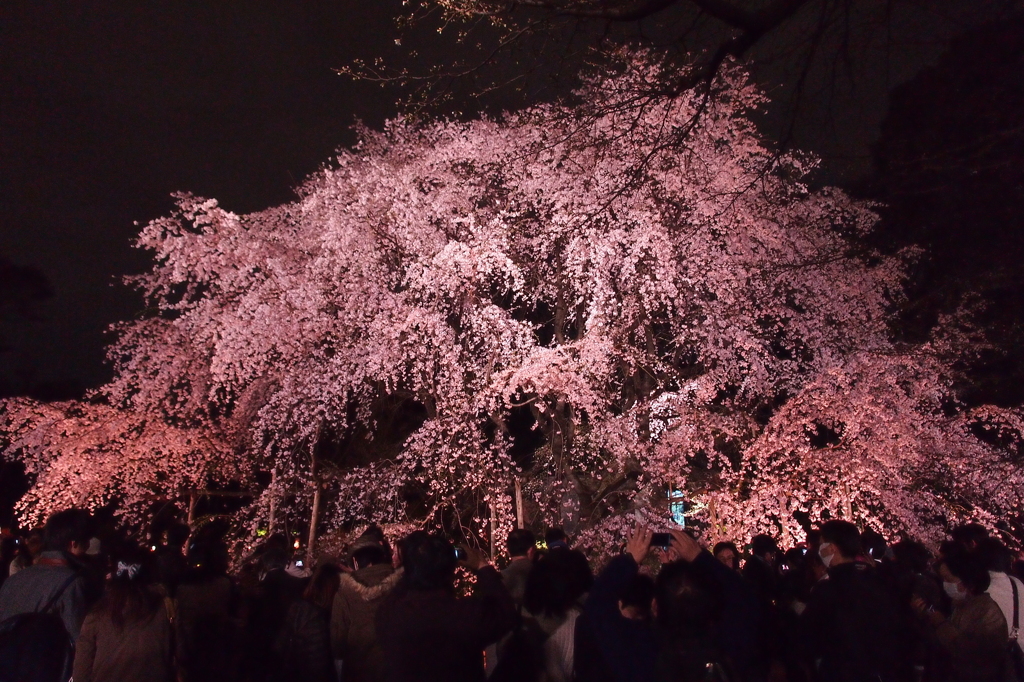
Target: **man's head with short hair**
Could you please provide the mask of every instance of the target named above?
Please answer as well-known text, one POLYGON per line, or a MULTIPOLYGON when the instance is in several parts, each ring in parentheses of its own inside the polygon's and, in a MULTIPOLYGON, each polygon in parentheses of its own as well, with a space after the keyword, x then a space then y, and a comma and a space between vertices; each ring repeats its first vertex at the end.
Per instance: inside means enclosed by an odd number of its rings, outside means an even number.
POLYGON ((720 593, 716 584, 689 562, 677 561, 665 565, 658 576, 655 585, 658 623, 665 631, 696 635, 701 635, 708 631, 721 609, 720 593))
POLYGON ((881 561, 885 556, 888 550, 888 545, 883 535, 869 528, 861 532, 861 544, 864 552, 867 556, 876 561, 881 561))
POLYGON ((636 574, 620 591, 618 597, 618 607, 621 614, 631 620, 647 620, 650 616, 655 594, 654 581, 648 576, 644 574, 636 574))
POLYGON ((545 614, 550 617, 562 618, 592 586, 593 576, 586 557, 577 550, 558 549, 544 553, 530 569, 525 587, 524 606, 535 615, 545 614))
POLYGON ((535 547, 535 536, 530 530, 520 528, 512 531, 508 536, 506 542, 506 546, 509 553, 512 558, 523 557, 529 557, 535 547))
POLYGON ((452 590, 454 583, 454 575, 457 564, 453 545, 442 536, 421 531, 415 531, 404 539, 400 546, 405 583, 412 590, 452 590))
POLYGON ((91 533, 91 516, 87 511, 78 509, 68 509, 51 515, 46 521, 43 533, 44 547, 45 551, 59 551, 75 553, 79 548, 83 554, 87 548, 91 533))
POLYGON ((545 544, 550 549, 559 547, 568 548, 569 546, 567 536, 562 528, 558 527, 551 527, 553 528, 548 528, 545 534, 545 544))
POLYGON ((907 540, 903 540, 893 545, 891 549, 894 557, 897 564, 905 569, 915 573, 926 573, 932 558, 931 554, 927 547, 921 543, 907 540))
POLYGON ((937 572, 944 582, 949 582, 950 577, 960 582, 968 594, 979 595, 985 592, 990 584, 990 576, 979 557, 963 548, 959 547, 942 556, 937 565, 937 572))
POLYGON ((954 528, 951 532, 951 536, 954 542, 962 546, 968 550, 974 550, 979 543, 989 537, 989 532, 985 527, 977 523, 969 523, 954 528))
MULTIPOLYGON (((854 561, 862 552, 861 537, 858 528, 852 523, 841 520, 830 520, 821 526, 821 542, 823 546, 827 543, 832 546, 839 555, 846 561, 854 561)), ((833 560, 830 566, 838 563, 833 560)), ((823 561, 826 554, 822 554, 823 561)))
POLYGON ((753 555, 760 557, 764 559, 768 559, 779 552, 778 544, 775 539, 769 535, 765 534, 761 534, 754 536, 751 540, 751 551, 753 555))

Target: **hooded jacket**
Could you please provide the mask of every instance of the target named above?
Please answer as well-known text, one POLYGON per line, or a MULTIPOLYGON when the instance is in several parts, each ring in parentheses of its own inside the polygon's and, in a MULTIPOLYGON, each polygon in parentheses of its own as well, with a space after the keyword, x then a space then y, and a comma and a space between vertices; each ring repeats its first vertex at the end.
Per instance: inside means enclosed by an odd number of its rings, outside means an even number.
POLYGON ((342 660, 346 682, 378 682, 384 679, 384 659, 375 633, 375 618, 379 603, 391 592, 402 576, 402 569, 394 570, 389 564, 378 564, 363 568, 351 574, 343 573, 333 604, 330 625, 332 650, 335 658, 342 660))

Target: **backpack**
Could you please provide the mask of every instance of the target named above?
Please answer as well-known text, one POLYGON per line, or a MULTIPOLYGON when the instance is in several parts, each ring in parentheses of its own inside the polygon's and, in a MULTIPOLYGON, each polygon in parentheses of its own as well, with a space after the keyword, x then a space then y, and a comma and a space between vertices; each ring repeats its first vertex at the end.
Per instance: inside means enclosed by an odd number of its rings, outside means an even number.
POLYGON ((79 576, 71 574, 41 610, 15 615, 0 622, 0 682, 61 682, 70 678, 74 650, 72 640, 61 618, 52 609, 67 589, 79 576))

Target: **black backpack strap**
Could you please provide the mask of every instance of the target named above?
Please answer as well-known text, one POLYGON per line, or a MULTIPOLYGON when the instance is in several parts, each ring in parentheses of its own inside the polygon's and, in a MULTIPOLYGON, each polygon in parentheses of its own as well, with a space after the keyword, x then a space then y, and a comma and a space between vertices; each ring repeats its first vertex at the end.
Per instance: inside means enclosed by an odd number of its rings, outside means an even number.
POLYGON ((1013 598, 1013 618, 1012 629, 1009 638, 1015 641, 1017 640, 1019 633, 1019 595, 1016 581, 1013 576, 1008 576, 1011 583, 1013 598))
POLYGON ((57 591, 38 612, 41 613, 49 613, 53 607, 60 599, 73 582, 79 578, 78 573, 74 573, 67 578, 57 591))

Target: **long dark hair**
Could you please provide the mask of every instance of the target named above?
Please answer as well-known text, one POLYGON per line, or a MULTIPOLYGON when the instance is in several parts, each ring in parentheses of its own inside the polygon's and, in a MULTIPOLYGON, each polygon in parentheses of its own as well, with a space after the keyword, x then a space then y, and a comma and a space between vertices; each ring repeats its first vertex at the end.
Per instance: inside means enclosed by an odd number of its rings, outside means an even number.
POLYGON ((337 565, 330 563, 322 563, 314 572, 312 577, 303 594, 305 600, 330 613, 334 598, 340 586, 340 570, 337 565))
POLYGON ((569 609, 592 587, 593 576, 586 558, 581 552, 560 547, 549 551, 538 560, 531 568, 525 585, 524 606, 534 615, 544 614, 550 617, 564 618, 569 609))
POLYGON ((162 597, 151 585, 153 570, 148 561, 149 557, 141 552, 136 551, 125 553, 116 561, 103 597, 96 605, 95 610, 98 614, 106 615, 119 631, 127 626, 147 620, 161 607, 162 597))

